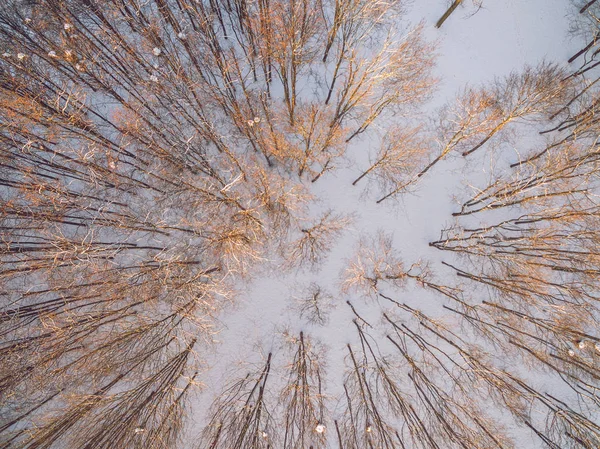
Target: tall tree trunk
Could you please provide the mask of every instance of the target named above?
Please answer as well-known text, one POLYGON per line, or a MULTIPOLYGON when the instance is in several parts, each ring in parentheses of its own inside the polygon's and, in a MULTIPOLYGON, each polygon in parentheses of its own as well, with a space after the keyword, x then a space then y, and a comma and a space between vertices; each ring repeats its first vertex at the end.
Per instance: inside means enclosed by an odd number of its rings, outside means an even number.
POLYGON ((438 21, 435 26, 439 29, 446 20, 454 11, 462 1, 463 0, 455 0, 453 3, 444 14, 438 21))
POLYGON ((596 3, 597 0, 591 0, 591 1, 587 3, 587 4, 583 6, 579 12, 580 12, 580 14, 584 13, 585 11, 595 3, 596 3))

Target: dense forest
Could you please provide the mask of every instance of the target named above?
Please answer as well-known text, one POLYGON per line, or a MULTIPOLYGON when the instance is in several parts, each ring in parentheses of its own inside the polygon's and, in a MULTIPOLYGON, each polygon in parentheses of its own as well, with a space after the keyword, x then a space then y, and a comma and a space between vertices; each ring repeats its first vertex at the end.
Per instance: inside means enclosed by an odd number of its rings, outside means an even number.
MULTIPOLYGON (((0 8, 0 447, 8 449, 328 449, 600 448, 600 171, 599 128, 600 2, 573 0, 572 31, 580 49, 567 61, 538 60, 488 82, 464 87, 440 109, 428 107, 442 80, 435 71, 437 43, 427 36, 434 23, 411 24, 406 18, 409 2, 392 0, 6 0, 0 8), (442 164, 456 165, 468 188, 455 192, 457 204, 422 251, 441 255, 439 260, 405 257, 389 229, 374 223, 371 233, 352 231, 365 203, 393 211, 426 182, 435 182, 442 164), (219 340, 229 315, 248 299, 252 283, 274 271, 298 281, 311 277, 285 301, 296 326, 271 329, 271 344, 258 341, 243 364, 229 366, 213 392, 207 386, 220 345, 242 344, 219 340), (338 191, 361 191, 353 212, 324 204, 319 185, 350 169, 353 181, 338 184, 338 191), (344 267, 334 280, 322 269, 330 258, 339 258, 344 267), (472 176, 482 159, 494 167, 485 178, 472 176), (326 340, 342 328, 345 345, 337 348, 326 340), (356 236, 344 254, 334 247, 347 235, 356 236), (333 351, 343 353, 343 367, 330 362, 333 351)), ((454 20, 474 21, 487 2, 440 2, 438 28, 454 20)))

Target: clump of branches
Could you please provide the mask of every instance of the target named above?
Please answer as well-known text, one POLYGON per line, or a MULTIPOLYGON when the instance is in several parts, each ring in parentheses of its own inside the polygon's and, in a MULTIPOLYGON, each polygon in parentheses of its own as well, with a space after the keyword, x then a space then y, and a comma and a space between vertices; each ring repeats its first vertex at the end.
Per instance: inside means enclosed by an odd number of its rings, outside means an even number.
POLYGON ((374 236, 360 238, 355 253, 351 258, 342 274, 342 292, 356 292, 369 297, 376 297, 383 282, 398 287, 403 287, 407 278, 407 272, 402 261, 393 245, 392 236, 381 231, 374 236))
POLYGON ((351 184, 355 185, 365 177, 376 184, 385 195, 377 201, 379 203, 388 198, 407 190, 418 178, 418 171, 431 152, 430 144, 419 127, 407 128, 389 130, 382 138, 382 142, 375 157, 370 161, 371 165, 356 178, 351 184))
POLYGON ((317 268, 323 261, 332 248, 333 243, 342 233, 352 221, 352 217, 334 213, 331 209, 320 215, 316 221, 309 222, 300 228, 301 236, 284 248, 285 253, 284 256, 288 264, 301 267, 307 265, 313 269, 317 268))
POLYGON ((324 325, 328 322, 330 313, 335 306, 333 302, 334 298, 327 290, 317 283, 312 282, 294 298, 296 303, 294 307, 297 311, 300 317, 306 318, 309 322, 319 325, 324 325))

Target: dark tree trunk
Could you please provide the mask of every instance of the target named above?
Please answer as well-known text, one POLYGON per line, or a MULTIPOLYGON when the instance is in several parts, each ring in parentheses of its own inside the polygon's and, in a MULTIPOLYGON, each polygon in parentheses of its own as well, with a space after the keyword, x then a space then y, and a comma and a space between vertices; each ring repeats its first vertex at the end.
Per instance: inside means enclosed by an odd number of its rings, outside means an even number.
POLYGON ((438 21, 435 26, 437 27, 435 28, 440 28, 446 20, 454 11, 462 1, 463 0, 455 0, 453 3, 438 21))

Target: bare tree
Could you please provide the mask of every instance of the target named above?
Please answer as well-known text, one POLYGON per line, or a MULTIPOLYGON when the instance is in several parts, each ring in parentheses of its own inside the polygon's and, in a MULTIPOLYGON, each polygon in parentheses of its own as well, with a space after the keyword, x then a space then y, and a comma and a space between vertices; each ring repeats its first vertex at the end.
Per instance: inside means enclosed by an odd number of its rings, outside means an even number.
POLYGON ((391 235, 386 235, 383 231, 379 231, 375 236, 363 237, 359 240, 354 256, 348 261, 348 265, 342 274, 342 292, 354 291, 372 297, 376 297, 381 282, 386 282, 397 287, 402 287, 407 279, 406 270, 402 262, 394 249, 391 235))
POLYGON ((327 255, 336 239, 352 221, 352 217, 334 213, 332 210, 328 210, 319 217, 317 221, 304 225, 300 230, 302 235, 297 239, 289 243, 289 247, 284 248, 285 253, 284 256, 289 264, 293 266, 301 266, 308 265, 313 268, 317 268, 327 255))
POLYGON ((419 128, 405 128, 390 130, 383 138, 377 154, 369 167, 353 181, 354 186, 366 176, 375 181, 382 191, 392 190, 391 194, 386 195, 380 202, 388 197, 407 189, 416 179, 416 172, 428 155, 430 150, 428 143, 422 134, 419 128))
MULTIPOLYGON (((396 438, 397 432, 387 417, 385 405, 379 401, 378 387, 378 375, 381 371, 377 358, 372 351, 371 345, 366 341, 362 340, 366 352, 361 353, 362 358, 356 355, 352 347, 348 345, 349 368, 344 381, 344 387, 346 403, 346 407, 341 426, 336 422, 336 426, 342 429, 340 443, 342 447, 356 449, 363 447, 373 448, 377 447, 386 448, 394 448, 401 447, 402 442, 396 438), (369 363, 372 356, 375 360, 369 363)), ((355 320, 355 325, 362 337, 367 338, 359 325, 355 320)))
POLYGON ((328 322, 330 313, 335 306, 333 302, 333 296, 325 289, 318 284, 313 282, 308 285, 295 299, 296 303, 295 308, 298 312, 299 316, 305 318, 312 323, 320 325, 324 325, 328 322))
POLYGON ((469 150, 463 152, 463 156, 467 156, 481 147, 508 124, 519 119, 526 119, 531 120, 538 116, 548 116, 550 111, 565 101, 570 92, 570 82, 565 71, 556 65, 543 62, 534 67, 526 66, 521 73, 513 73, 501 81, 497 81, 492 90, 492 95, 496 103, 498 117, 494 127, 483 140, 469 150))
POLYGON ((269 353, 262 367, 255 371, 247 374, 244 378, 233 382, 225 388, 223 392, 214 402, 211 407, 210 421, 202 432, 202 447, 208 447, 212 449, 223 448, 271 448, 278 439, 277 431, 272 414, 273 409, 268 397, 267 381, 270 381, 271 361, 272 355, 269 353))
POLYGON ((280 406, 282 410, 283 448, 290 449, 302 449, 308 447, 316 449, 326 447, 326 436, 323 429, 327 427, 324 390, 324 364, 323 349, 306 337, 301 331, 298 338, 288 337, 288 344, 293 354, 291 362, 287 368, 288 374, 287 382, 283 388, 280 397, 280 406))

